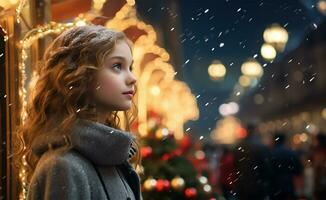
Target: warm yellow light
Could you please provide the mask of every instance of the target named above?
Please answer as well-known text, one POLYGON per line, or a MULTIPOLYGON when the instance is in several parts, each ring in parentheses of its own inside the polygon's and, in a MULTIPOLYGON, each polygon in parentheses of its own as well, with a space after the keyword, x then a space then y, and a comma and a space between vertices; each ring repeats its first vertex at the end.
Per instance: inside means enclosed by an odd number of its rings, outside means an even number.
POLYGON ((326 1, 324 0, 320 0, 318 3, 317 7, 320 12, 325 15, 326 15, 326 1))
POLYGON ((226 73, 226 69, 225 67, 220 61, 216 60, 208 67, 208 73, 210 77, 214 80, 219 80, 224 77, 226 73))
POLYGON ((283 27, 278 24, 272 24, 270 27, 266 28, 263 34, 263 37, 266 43, 269 43, 274 45, 277 50, 282 51, 284 48, 288 40, 288 32, 283 27))
POLYGON ((325 121, 326 119, 326 108, 324 108, 321 113, 322 116, 325 121))
POLYGON ((269 60, 273 60, 276 56, 277 53, 275 49, 272 45, 268 44, 263 44, 261 48, 261 55, 262 55, 264 59, 269 60))
POLYGON ((175 189, 181 189, 183 188, 185 183, 183 178, 182 178, 179 176, 176 177, 171 180, 171 186, 175 189))
POLYGON ((85 26, 87 24, 86 20, 81 18, 81 19, 76 20, 75 25, 78 26, 85 26))
POLYGON ((308 139, 308 135, 306 133, 302 133, 300 136, 301 143, 302 142, 306 142, 308 139))
POLYGON ((131 6, 134 6, 135 4, 135 0, 127 0, 127 4, 131 6))
POLYGON ((240 121, 236 118, 232 116, 228 116, 224 118, 218 121, 217 121, 215 129, 210 133, 211 138, 217 143, 222 144, 234 144, 238 138, 238 132, 241 127, 240 121))
POLYGON ((106 0, 93 0, 93 6, 92 4, 93 8, 94 9, 97 11, 100 11, 102 9, 103 5, 104 4, 106 0))
POLYGON ((158 96, 160 93, 160 88, 156 85, 157 86, 152 86, 150 90, 152 95, 154 96, 158 96))
POLYGON ((242 73, 245 75, 253 77, 261 77, 263 74, 263 69, 261 65, 254 59, 248 59, 247 61, 242 64, 241 69, 242 73))
POLYGON ((151 178, 149 178, 143 182, 145 183, 143 184, 145 189, 147 190, 151 190, 155 188, 157 181, 154 179, 150 177, 151 178))
POLYGON ((250 85, 251 81, 250 77, 249 77, 245 75, 241 75, 239 78, 239 84, 243 87, 248 87, 250 85))
POLYGON ((7 9, 15 7, 18 2, 18 0, 0 0, 0 7, 5 8, 3 9, 7 9))

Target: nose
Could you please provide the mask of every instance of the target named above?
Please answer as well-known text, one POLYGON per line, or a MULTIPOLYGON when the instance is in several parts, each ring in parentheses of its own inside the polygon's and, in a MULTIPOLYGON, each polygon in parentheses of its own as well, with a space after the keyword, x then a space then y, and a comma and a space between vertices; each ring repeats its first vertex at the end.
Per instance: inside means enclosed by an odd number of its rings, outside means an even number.
POLYGON ((134 85, 137 81, 137 77, 136 79, 135 75, 131 72, 130 71, 127 79, 127 84, 130 85, 134 85))

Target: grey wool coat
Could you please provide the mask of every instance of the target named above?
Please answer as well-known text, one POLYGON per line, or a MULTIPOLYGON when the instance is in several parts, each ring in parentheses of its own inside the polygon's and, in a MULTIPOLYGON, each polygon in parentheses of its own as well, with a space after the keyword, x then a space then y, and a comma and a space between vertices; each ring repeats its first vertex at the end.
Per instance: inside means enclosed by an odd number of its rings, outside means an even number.
POLYGON ((132 140, 136 138, 133 134, 107 126, 98 122, 83 119, 79 119, 73 127, 71 134, 71 144, 72 148, 63 148, 66 141, 62 134, 48 134, 40 135, 32 142, 32 152, 40 158, 35 169, 30 181, 27 192, 27 199, 30 200, 93 200, 123 200, 127 199, 132 200, 142 200, 140 182, 140 178, 129 162, 129 157, 136 152, 131 151, 132 140))

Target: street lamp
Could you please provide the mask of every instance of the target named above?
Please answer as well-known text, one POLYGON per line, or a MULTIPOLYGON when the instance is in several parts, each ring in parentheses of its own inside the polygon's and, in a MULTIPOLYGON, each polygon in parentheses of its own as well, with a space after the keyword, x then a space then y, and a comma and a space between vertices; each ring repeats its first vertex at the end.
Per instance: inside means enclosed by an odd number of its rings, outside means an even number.
POLYGON ((273 45, 276 49, 277 50, 281 52, 282 51, 283 51, 288 40, 288 32, 283 27, 278 24, 275 23, 270 26, 271 27, 266 28, 263 34, 263 37, 266 43, 273 45))
POLYGON ((318 10, 324 15, 326 15, 326 0, 320 0, 317 5, 318 10))
POLYGON ((266 43, 262 45, 261 49, 261 53, 262 57, 266 60, 273 60, 276 56, 277 53, 275 48, 271 45, 269 44, 266 44, 266 43))
POLYGON ((224 77, 226 73, 226 69, 224 65, 218 60, 214 60, 210 66, 208 68, 208 73, 211 79, 214 80, 220 80, 224 77))
POLYGON ((245 75, 251 77, 260 78, 263 74, 263 69, 259 62, 252 58, 250 58, 242 64, 241 68, 241 72, 245 75))
POLYGON ((242 87, 246 87, 250 86, 251 82, 251 78, 250 77, 245 75, 241 75, 239 78, 239 83, 242 87))

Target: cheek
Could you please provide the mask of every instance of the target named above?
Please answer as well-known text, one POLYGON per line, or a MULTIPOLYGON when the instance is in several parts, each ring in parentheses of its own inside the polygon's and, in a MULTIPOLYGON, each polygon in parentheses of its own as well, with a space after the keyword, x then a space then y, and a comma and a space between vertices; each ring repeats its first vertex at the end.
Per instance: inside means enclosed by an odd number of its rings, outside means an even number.
POLYGON ((114 77, 113 75, 106 73, 104 73, 99 76, 98 83, 100 86, 99 91, 101 94, 101 96, 106 96, 115 93, 117 90, 119 85, 118 82, 117 77, 114 77))

